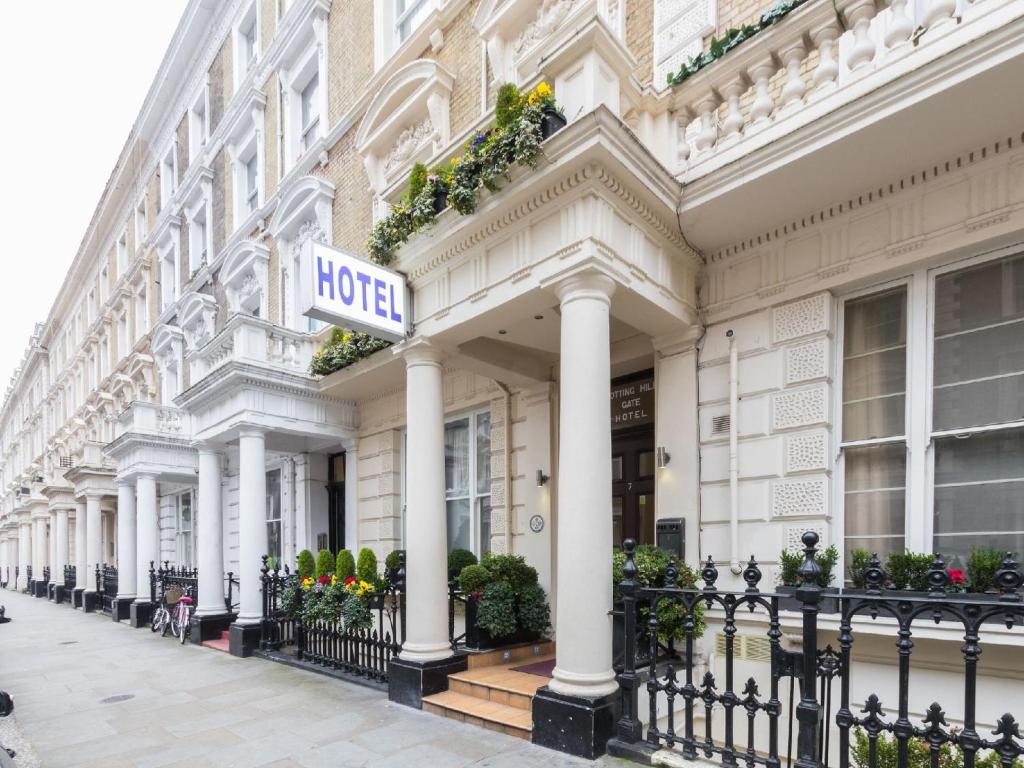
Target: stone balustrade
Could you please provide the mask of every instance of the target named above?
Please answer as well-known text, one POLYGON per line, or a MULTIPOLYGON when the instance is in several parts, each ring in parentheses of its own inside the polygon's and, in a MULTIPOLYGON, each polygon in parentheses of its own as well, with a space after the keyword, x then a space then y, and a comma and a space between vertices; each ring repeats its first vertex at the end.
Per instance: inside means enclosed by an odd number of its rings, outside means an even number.
POLYGON ((691 181, 800 128, 980 36, 1002 16, 1012 11, 1010 0, 925 0, 921 9, 909 0, 836 0, 835 4, 821 0, 811 0, 701 69, 673 89, 672 102, 676 125, 676 172, 683 181, 691 181))
POLYGON ((250 315, 239 313, 230 318, 221 332, 204 346, 188 354, 192 386, 228 363, 235 362, 276 369, 298 374, 307 374, 314 350, 314 342, 308 334, 281 327, 262 319, 250 315))
POLYGON ((117 436, 128 433, 187 439, 191 436, 191 418, 189 414, 175 407, 140 401, 135 401, 121 415, 118 422, 117 436))

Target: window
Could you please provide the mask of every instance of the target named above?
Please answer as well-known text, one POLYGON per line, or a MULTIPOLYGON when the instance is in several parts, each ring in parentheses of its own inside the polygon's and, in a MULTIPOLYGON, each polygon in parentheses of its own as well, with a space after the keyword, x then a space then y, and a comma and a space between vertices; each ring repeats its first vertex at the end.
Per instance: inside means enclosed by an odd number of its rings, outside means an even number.
POLYGON ((252 70, 258 57, 259 47, 259 2, 251 2, 241 16, 235 28, 235 57, 234 61, 235 73, 235 86, 236 90, 241 86, 246 77, 252 70))
POLYGON ((266 473, 266 498, 267 554, 277 562, 280 561, 282 550, 281 492, 281 468, 271 470, 266 473))
POLYGON ((117 329, 117 357, 119 361, 126 356, 128 348, 128 315, 126 310, 119 315, 117 329))
POLYGON ((258 194, 258 158, 256 153, 253 153, 252 157, 245 162, 245 191, 246 207, 248 214, 254 211, 259 207, 258 194))
POLYGON ((932 401, 932 437, 934 448, 934 546, 937 551, 964 561, 973 547, 993 547, 1024 554, 1024 254, 939 275, 935 278, 932 401))
POLYGON ((101 307, 105 304, 108 297, 109 283, 109 274, 108 269, 105 265, 101 270, 99 280, 99 304, 101 307))
POLYGON ((208 262, 209 242, 209 229, 206 216, 207 206, 204 201, 198 207, 190 222, 189 239, 189 264, 190 276, 208 262))
POLYGON ((458 548, 467 549, 482 555, 490 550, 491 527, 490 518, 490 413, 485 411, 454 418, 446 423, 444 436, 445 448, 445 477, 448 543, 449 551, 458 548))
POLYGON ((209 137, 208 112, 207 108, 208 98, 208 88, 204 85, 188 112, 189 148, 189 163, 195 163, 209 137))
POLYGON ((160 169, 160 174, 161 208, 166 207, 170 202, 177 188, 177 166, 176 149, 173 143, 162 159, 160 169))
POLYGON ((858 547, 884 555, 906 549, 941 554, 948 564, 963 567, 973 547, 992 547, 1024 554, 1024 254, 999 259, 955 265, 936 270, 920 270, 896 286, 846 300, 842 316, 842 457, 846 552, 858 547))
POLYGON ((431 5, 427 0, 395 0, 395 35, 398 46, 404 42, 426 17, 430 11, 431 5))
POLYGON ((193 492, 190 490, 180 494, 176 497, 177 505, 177 527, 176 532, 178 561, 181 566, 188 568, 193 568, 196 549, 196 525, 193 492))
POLYGON ((136 339, 142 336, 147 332, 149 325, 147 293, 147 289, 145 284, 140 284, 137 289, 135 303, 135 337, 136 339))
POLYGON ((301 92, 301 151, 306 152, 316 140, 318 136, 317 132, 319 123, 319 109, 317 104, 319 84, 319 75, 315 73, 301 92))
POLYGON ((148 227, 145 200, 143 197, 135 208, 135 222, 136 248, 140 247, 148 234, 148 227))
POLYGON ((177 248, 172 245, 161 256, 160 262, 161 266, 160 274, 161 280, 161 311, 173 304, 177 297, 178 289, 178 269, 177 248))

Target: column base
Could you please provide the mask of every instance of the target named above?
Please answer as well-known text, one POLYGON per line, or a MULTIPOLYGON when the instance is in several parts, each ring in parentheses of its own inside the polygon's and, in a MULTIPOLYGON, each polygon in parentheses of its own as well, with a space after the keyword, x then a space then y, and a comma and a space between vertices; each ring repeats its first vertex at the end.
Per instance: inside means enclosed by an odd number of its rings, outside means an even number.
POLYGON ((39 580, 37 581, 33 580, 29 585, 29 594, 37 598, 46 597, 47 592, 46 591, 48 582, 39 580))
POLYGON ((84 599, 82 607, 84 613, 90 613, 99 610, 101 606, 101 595, 94 591, 86 591, 84 594, 84 599))
POLYGON ((131 602, 129 610, 129 624, 134 628, 140 628, 150 626, 152 616, 153 604, 148 602, 131 602))
POLYGON ((615 724, 620 712, 620 699, 617 693, 594 699, 568 696, 553 692, 546 686, 537 691, 532 704, 533 723, 532 742, 541 746, 592 760, 606 753, 607 743, 615 733, 615 724))
POLYGON ((236 623, 231 624, 229 628, 229 654, 244 658, 250 656, 258 648, 262 634, 262 628, 260 623, 248 624, 240 624, 236 623))
POLYGON ((72 592, 72 598, 71 600, 73 609, 78 609, 82 607, 84 603, 85 587, 80 588, 76 587, 72 592))
POLYGON ((52 600, 57 604, 63 603, 67 598, 63 584, 55 584, 53 590, 52 600))
POLYGON ((46 596, 49 601, 54 601, 55 597, 56 583, 47 583, 47 592, 46 596))
POLYGON ((422 698, 448 690, 448 675, 467 670, 467 655, 461 654, 444 659, 427 662, 414 662, 396 658, 389 663, 388 674, 388 700, 407 706, 422 709, 422 698))
POLYGON ((131 608, 134 602, 134 598, 128 597, 127 598, 117 597, 111 602, 111 616, 113 621, 118 622, 130 618, 131 608))
POLYGON ((191 617, 190 639, 193 644, 200 644, 205 641, 220 638, 223 631, 229 631, 236 615, 229 613, 221 614, 195 615, 191 617))

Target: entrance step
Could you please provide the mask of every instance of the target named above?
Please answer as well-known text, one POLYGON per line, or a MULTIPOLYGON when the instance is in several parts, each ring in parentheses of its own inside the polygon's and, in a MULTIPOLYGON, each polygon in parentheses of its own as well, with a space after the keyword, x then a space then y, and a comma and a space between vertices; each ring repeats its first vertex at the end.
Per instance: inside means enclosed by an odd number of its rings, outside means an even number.
POLYGON ((485 651, 469 651, 467 657, 468 669, 472 670, 477 668, 498 666, 515 662, 523 664, 554 657, 555 648, 554 642, 549 639, 536 642, 485 651))
MULTIPOLYGON (((549 683, 550 677, 529 672, 517 671, 515 667, 529 666, 533 668, 543 667, 542 662, 553 660, 553 655, 536 656, 528 646, 518 659, 501 664, 486 666, 476 666, 448 676, 449 690, 423 698, 423 710, 434 714, 481 726, 491 730, 529 740, 532 732, 532 700, 537 690, 549 683)), ((498 650, 498 658, 502 658, 502 651, 498 650)))
POLYGON ((229 632, 225 630, 221 632, 220 638, 203 641, 201 645, 204 647, 209 648, 227 653, 229 650, 229 632))

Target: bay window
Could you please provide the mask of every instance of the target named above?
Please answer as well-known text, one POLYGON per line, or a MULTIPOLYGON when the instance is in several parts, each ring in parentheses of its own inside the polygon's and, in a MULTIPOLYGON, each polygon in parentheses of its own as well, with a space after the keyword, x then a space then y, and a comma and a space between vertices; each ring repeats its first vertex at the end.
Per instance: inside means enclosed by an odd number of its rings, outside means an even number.
POLYGON ((456 417, 446 422, 444 435, 445 453, 445 479, 448 543, 448 551, 458 548, 470 550, 481 556, 490 550, 491 527, 490 516, 490 415, 488 410, 456 417))
POLYGON ((986 547, 1024 553, 1024 255, 1016 254, 986 261, 972 260, 933 270, 920 270, 897 284, 845 299, 842 312, 841 463, 846 554, 859 547, 881 555, 906 549, 941 554, 950 565, 963 567, 973 548, 986 547))

